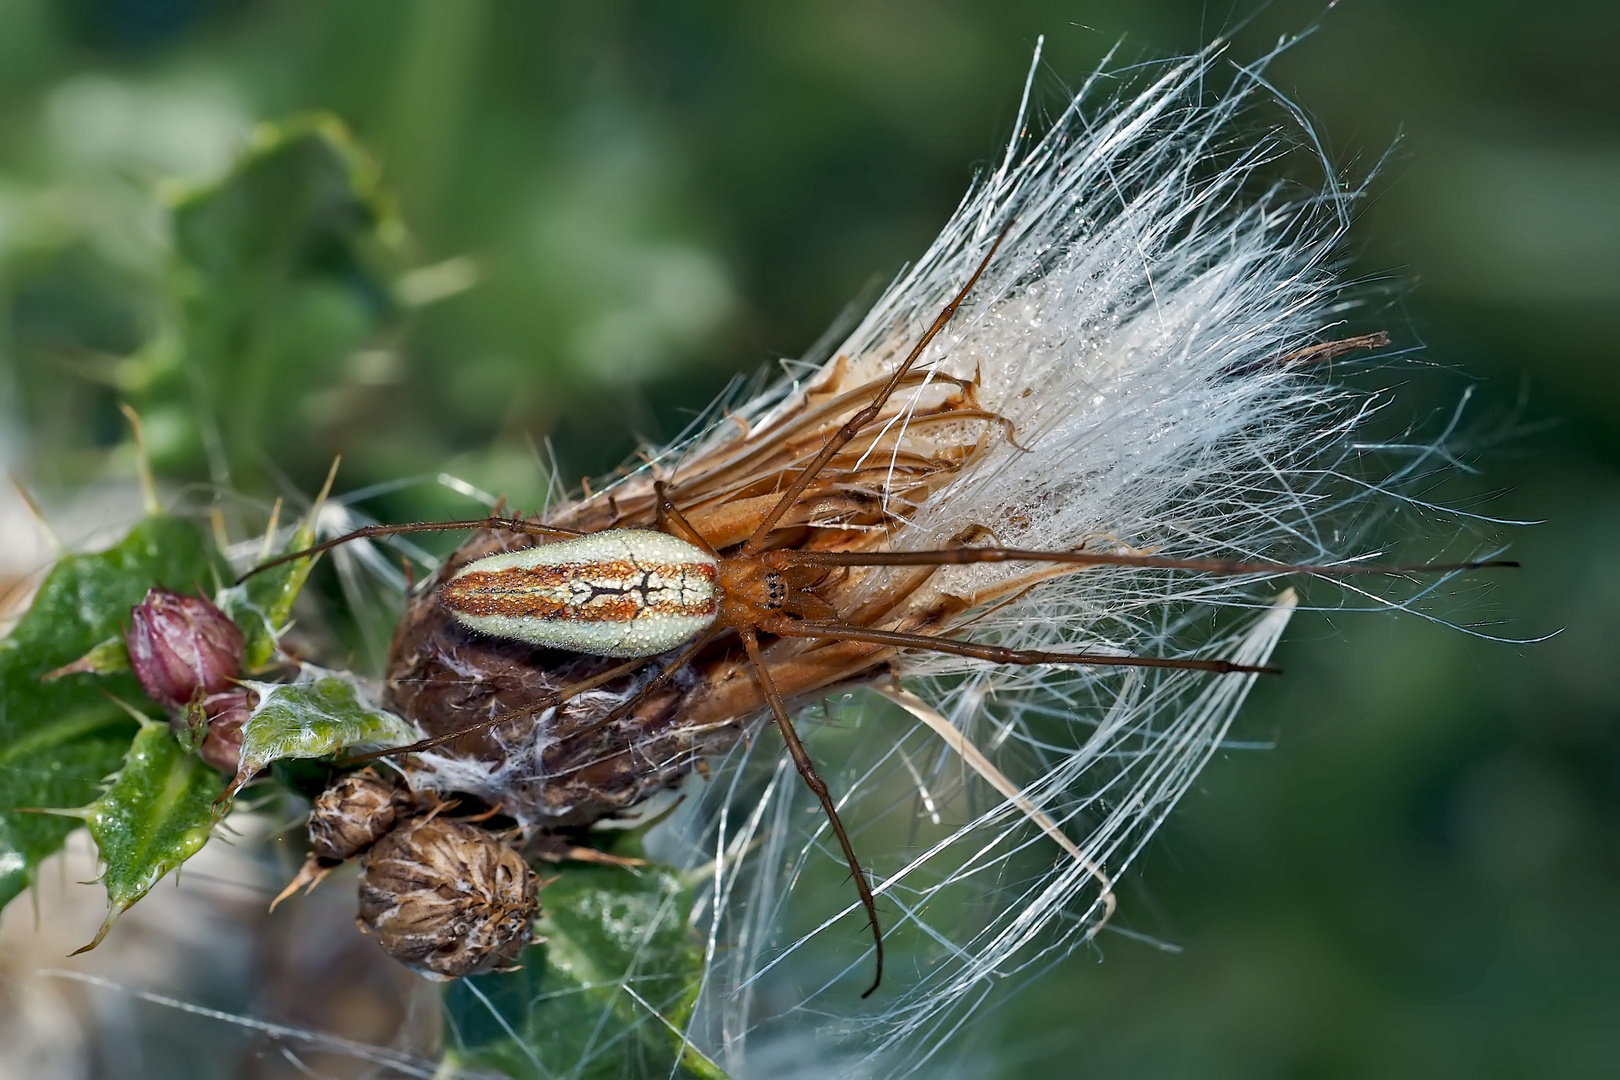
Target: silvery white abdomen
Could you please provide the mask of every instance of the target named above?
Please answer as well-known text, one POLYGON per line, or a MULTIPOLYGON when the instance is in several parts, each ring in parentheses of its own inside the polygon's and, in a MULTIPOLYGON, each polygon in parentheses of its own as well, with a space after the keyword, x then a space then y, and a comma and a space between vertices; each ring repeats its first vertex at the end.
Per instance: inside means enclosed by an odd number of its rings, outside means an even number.
POLYGON ((459 570, 440 590, 439 601, 464 626, 494 636, 605 657, 627 658, 657 655, 687 642, 714 623, 718 612, 717 561, 712 555, 672 535, 644 529, 616 529, 478 559, 459 570))

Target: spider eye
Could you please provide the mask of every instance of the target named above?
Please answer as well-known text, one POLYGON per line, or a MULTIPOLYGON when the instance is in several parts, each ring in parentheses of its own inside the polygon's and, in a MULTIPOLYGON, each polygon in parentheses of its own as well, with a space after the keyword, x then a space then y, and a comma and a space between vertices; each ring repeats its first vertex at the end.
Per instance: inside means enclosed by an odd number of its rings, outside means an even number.
POLYGON ((781 574, 772 573, 767 575, 766 581, 767 593, 767 607, 771 609, 778 609, 785 603, 787 595, 787 586, 781 574))

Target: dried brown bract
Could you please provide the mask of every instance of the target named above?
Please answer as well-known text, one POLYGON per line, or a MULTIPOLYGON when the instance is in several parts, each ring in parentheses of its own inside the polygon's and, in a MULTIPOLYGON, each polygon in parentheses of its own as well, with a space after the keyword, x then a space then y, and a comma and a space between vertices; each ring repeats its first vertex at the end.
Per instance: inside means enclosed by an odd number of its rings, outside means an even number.
POLYGON ((378 841, 364 858, 359 921, 393 957, 431 979, 444 980, 508 967, 531 938, 532 922, 537 915, 536 878, 518 852, 494 834, 463 822, 426 817, 401 825, 378 841))

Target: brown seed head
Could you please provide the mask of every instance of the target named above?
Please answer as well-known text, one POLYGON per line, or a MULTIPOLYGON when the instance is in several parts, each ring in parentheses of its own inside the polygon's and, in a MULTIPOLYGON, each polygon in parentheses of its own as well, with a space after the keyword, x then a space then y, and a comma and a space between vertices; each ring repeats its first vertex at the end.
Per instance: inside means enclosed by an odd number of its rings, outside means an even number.
POLYGON ((411 820, 379 840, 365 858, 360 890, 360 922, 393 957, 431 979, 444 980, 506 967, 529 940, 538 910, 535 875, 516 851, 490 832, 460 822, 428 818, 411 820))
POLYGON ((324 862, 342 862, 363 852, 393 828, 399 816, 404 793, 368 769, 342 776, 316 798, 309 820, 308 833, 313 855, 324 862))
POLYGON ((222 611, 203 598, 178 594, 159 588, 151 588, 142 602, 132 608, 124 639, 133 671, 144 692, 155 701, 172 708, 186 707, 200 686, 205 695, 229 691, 240 672, 243 643, 241 631, 222 611))

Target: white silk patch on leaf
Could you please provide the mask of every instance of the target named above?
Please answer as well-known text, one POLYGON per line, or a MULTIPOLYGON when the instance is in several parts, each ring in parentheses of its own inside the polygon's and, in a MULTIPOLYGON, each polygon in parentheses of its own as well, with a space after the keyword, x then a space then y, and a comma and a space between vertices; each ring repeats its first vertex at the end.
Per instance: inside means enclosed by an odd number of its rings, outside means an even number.
POLYGON ((376 704, 374 695, 363 680, 346 672, 331 671, 305 663, 293 683, 243 682, 246 687, 259 695, 259 702, 242 726, 242 746, 239 770, 222 798, 232 798, 252 777, 277 760, 318 758, 357 748, 374 749, 405 745, 422 737, 411 724, 376 704))

